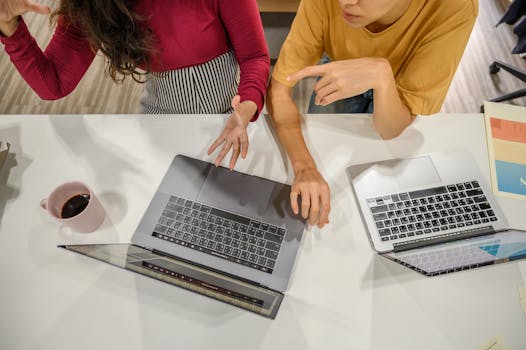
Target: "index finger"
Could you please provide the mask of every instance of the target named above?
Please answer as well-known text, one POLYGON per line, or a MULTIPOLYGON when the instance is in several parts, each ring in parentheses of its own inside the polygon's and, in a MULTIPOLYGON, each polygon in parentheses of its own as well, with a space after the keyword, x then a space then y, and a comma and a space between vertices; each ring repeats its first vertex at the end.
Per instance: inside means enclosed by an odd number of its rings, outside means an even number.
POLYGON ((326 69, 325 65, 316 65, 314 66, 309 66, 301 70, 294 73, 287 77, 287 81, 292 82, 296 82, 307 77, 322 76, 325 74, 326 69))

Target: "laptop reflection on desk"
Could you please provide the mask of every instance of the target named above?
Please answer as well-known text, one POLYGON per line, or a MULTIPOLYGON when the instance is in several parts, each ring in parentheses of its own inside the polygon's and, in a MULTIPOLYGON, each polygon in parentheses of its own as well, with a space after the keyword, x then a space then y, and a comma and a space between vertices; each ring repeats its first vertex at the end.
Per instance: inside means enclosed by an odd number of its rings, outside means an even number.
POLYGON ((289 204, 290 186, 266 179, 241 173, 178 154, 172 162, 138 226, 132 238, 132 244, 65 245, 60 247, 196 292, 228 303, 270 318, 275 318, 288 284, 305 224, 304 220, 293 213, 289 204))

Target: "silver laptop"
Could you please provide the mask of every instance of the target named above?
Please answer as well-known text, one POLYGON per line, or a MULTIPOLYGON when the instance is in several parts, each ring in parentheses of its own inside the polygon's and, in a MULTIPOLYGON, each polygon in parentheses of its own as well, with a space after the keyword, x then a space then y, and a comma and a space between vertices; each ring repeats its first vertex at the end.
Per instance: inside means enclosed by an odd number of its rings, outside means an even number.
POLYGON ((526 257, 526 232, 509 229, 506 219, 492 194, 491 189, 484 180, 474 160, 465 152, 452 152, 450 153, 435 153, 407 159, 395 159, 350 166, 348 172, 373 248, 382 255, 426 275, 430 276, 463 270, 522 258, 526 257))
POLYGON ((132 244, 88 245, 68 245, 63 247, 110 263, 229 303, 271 318, 275 317, 287 287, 305 224, 304 220, 293 214, 289 204, 290 186, 266 179, 241 173, 178 154, 173 161, 132 237, 132 244))

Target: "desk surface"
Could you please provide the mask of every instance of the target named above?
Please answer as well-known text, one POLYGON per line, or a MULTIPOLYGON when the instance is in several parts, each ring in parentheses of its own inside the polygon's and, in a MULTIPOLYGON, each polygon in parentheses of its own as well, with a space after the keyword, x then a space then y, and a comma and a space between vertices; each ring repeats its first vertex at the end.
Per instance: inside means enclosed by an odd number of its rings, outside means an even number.
MULTIPOLYGON (((0 349, 157 349, 171 347, 182 349, 415 349, 478 349, 492 337, 499 335, 511 349, 524 349, 526 342, 526 320, 519 304, 518 287, 526 284, 526 262, 516 262, 431 278, 425 277, 376 255, 370 246, 344 169, 351 164, 443 150, 464 149, 471 153, 487 178, 489 174, 482 115, 446 115, 420 118, 397 139, 388 141, 379 140, 368 117, 319 115, 306 117, 305 130, 306 140, 319 167, 332 189, 331 224, 323 230, 311 229, 304 234, 290 286, 276 320, 270 320, 217 301, 56 248, 57 244, 128 242, 173 156, 180 153, 208 160, 206 150, 220 130, 223 120, 218 116, 0 116, 0 139, 9 140, 16 155, 0 173, 0 274, 2 281, 0 292, 0 349), (101 229, 91 234, 72 233, 55 222, 40 209, 39 203, 57 184, 76 179, 91 185, 108 213, 101 229)), ((290 183, 292 176, 268 127, 267 121, 262 118, 248 127, 251 141, 248 159, 239 161, 238 170, 290 183)), ((498 198, 512 227, 526 229, 526 201, 498 198)))

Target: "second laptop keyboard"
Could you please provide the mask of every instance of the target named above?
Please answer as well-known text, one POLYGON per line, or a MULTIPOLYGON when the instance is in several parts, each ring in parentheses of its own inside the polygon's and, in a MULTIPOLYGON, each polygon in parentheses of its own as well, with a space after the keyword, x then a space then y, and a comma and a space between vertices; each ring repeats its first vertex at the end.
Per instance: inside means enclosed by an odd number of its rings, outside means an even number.
POLYGON ((170 242, 203 252, 246 266, 269 273, 273 272, 281 245, 287 229, 235 214, 194 201, 179 197, 171 196, 156 226, 152 235, 170 242))
POLYGON ((368 199, 368 204, 382 241, 386 241, 402 239, 415 239, 419 236, 449 230, 470 228, 475 225, 491 223, 498 220, 477 180, 422 190, 400 193, 368 199))

